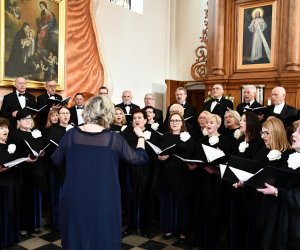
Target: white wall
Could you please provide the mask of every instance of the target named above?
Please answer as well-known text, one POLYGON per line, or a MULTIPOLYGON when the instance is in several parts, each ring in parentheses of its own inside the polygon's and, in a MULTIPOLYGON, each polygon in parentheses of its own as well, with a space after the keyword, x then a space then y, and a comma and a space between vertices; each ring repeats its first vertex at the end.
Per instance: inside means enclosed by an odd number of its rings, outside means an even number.
POLYGON ((165 102, 164 98, 165 92, 165 79, 186 80, 192 80, 190 73, 190 68, 196 58, 194 52, 199 45, 201 32, 204 26, 203 21, 204 12, 200 10, 202 5, 206 4, 206 0, 144 0, 144 6, 143 15, 138 14, 111 3, 106 0, 94 0, 93 9, 97 28, 99 45, 103 58, 104 66, 106 73, 106 84, 110 90, 113 101, 117 103, 121 102, 122 91, 129 88, 133 93, 133 102, 144 107, 143 100, 144 94, 148 92, 152 92, 156 94, 156 106, 162 108, 165 102))
POLYGON ((121 102, 122 91, 129 88, 133 93, 133 102, 143 107, 144 105, 143 98, 145 93, 151 92, 158 93, 165 93, 165 79, 168 75, 168 60, 169 46, 168 41, 169 33, 168 29, 169 25, 168 9, 169 0, 144 0, 144 11, 143 15, 130 11, 104 0, 100 0, 94 3, 94 12, 98 33, 98 37, 100 49, 103 56, 104 65, 106 72, 106 84, 110 90, 112 98, 115 104, 121 102))

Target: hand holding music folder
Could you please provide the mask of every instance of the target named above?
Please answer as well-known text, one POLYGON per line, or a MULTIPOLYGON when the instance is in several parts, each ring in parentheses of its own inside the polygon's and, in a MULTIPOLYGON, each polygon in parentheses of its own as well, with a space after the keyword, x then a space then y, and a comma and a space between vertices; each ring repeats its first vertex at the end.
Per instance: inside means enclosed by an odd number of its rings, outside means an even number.
POLYGON ((21 157, 23 158, 19 158, 12 161, 8 162, 2 165, 5 166, 3 167, 9 168, 13 167, 30 159, 29 157, 21 157))
POLYGON ((214 166, 224 162, 226 160, 226 156, 224 152, 222 150, 203 144, 202 143, 202 147, 206 157, 208 165, 214 166))
POLYGON ((198 163, 205 163, 201 160, 193 159, 187 159, 179 156, 175 154, 173 154, 174 156, 185 162, 189 164, 198 163))
POLYGON ((169 155, 173 153, 175 148, 176 144, 174 144, 164 149, 163 150, 158 147, 152 143, 147 140, 146 143, 153 149, 156 154, 161 155, 169 155))
POLYGON ((232 156, 229 160, 227 167, 221 166, 225 170, 221 172, 221 177, 226 180, 231 181, 232 183, 240 181, 245 185, 251 186, 257 188, 261 188, 265 187, 265 182, 276 187, 282 187, 286 185, 289 181, 293 179, 295 175, 294 172, 279 168, 275 168, 263 163, 244 158, 232 156))
POLYGON ((36 158, 40 156, 44 156, 43 155, 47 147, 48 148, 51 144, 55 144, 57 145, 54 141, 50 140, 50 142, 46 144, 46 146, 39 151, 39 153, 32 148, 29 143, 25 140, 24 141, 25 143, 28 147, 30 151, 31 158, 36 158))
POLYGON ((39 109, 37 109, 27 106, 25 106, 25 108, 35 112, 37 113, 41 111, 42 110, 48 106, 46 105, 45 105, 39 109))
POLYGON ((266 117, 272 114, 271 110, 269 110, 269 108, 265 106, 261 107, 257 107, 255 108, 245 107, 244 110, 247 111, 251 111, 258 115, 264 115, 266 117))
POLYGON ((71 97, 68 97, 62 100, 57 99, 50 97, 49 99, 48 97, 47 104, 50 108, 51 107, 54 105, 60 105, 62 106, 67 105, 71 97))

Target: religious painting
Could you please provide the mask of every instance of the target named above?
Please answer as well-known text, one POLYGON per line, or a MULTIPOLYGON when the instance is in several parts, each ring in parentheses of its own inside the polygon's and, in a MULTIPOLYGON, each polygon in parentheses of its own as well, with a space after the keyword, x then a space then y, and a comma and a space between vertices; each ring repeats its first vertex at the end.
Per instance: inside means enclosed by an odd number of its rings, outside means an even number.
POLYGON ((269 68, 274 66, 274 46, 275 40, 276 18, 276 1, 268 1, 264 3, 250 4, 239 5, 238 10, 238 22, 237 26, 238 34, 238 48, 237 69, 269 68))
POLYGON ((34 0, 1 0, 0 12, 1 20, 1 36, 0 85, 7 86, 13 85, 15 78, 21 76, 27 79, 28 88, 44 88, 45 81, 54 80, 58 82, 58 90, 64 89, 64 76, 65 60, 64 56, 65 34, 65 0, 46 0, 42 1, 34 0))

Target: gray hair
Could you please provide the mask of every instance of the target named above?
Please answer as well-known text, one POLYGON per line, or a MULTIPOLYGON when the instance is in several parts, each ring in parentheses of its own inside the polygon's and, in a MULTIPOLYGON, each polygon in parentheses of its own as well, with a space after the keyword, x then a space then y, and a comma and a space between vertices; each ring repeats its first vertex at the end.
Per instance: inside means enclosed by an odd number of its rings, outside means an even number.
POLYGON ((249 84, 247 85, 242 86, 244 87, 244 90, 249 89, 254 93, 256 93, 257 90, 255 85, 249 84))
POLYGON ((91 98, 85 106, 84 109, 83 114, 83 118, 85 122, 86 123, 90 123, 97 124, 104 127, 104 128, 108 128, 109 126, 112 122, 114 118, 115 110, 114 106, 110 99, 110 98, 105 95, 99 95, 91 98))

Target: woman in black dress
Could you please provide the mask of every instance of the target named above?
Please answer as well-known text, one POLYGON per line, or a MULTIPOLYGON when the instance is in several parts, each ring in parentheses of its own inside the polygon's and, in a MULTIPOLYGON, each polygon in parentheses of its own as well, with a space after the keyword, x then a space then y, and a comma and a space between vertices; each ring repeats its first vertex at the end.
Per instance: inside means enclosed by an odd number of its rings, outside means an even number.
MULTIPOLYGON (((231 211, 230 244, 231 249, 242 250, 247 248, 245 242, 247 242, 247 238, 251 238, 250 233, 251 235, 252 229, 250 218, 253 217, 254 206, 256 205, 255 198, 255 193, 253 188, 245 187, 239 183, 235 183, 234 186, 237 189, 232 189, 231 196, 231 211)), ((261 162, 267 162, 267 156, 268 151, 260 134, 261 128, 261 124, 256 113, 247 110, 242 116, 240 123, 240 130, 243 135, 239 140, 239 145, 236 154, 237 156, 261 162)))
POLYGON ((18 157, 27 157, 29 154, 37 160, 32 163, 24 162, 19 165, 22 175, 22 179, 20 199, 20 231, 21 235, 27 235, 28 232, 39 233, 39 229, 41 226, 41 221, 42 213, 41 209, 42 199, 42 191, 45 191, 46 187, 46 178, 45 167, 41 158, 45 153, 40 151, 43 149, 46 143, 40 131, 36 129, 33 129, 34 125, 33 119, 29 110, 25 109, 17 112, 17 129, 10 133, 8 141, 10 143, 17 144, 17 149, 18 157), (38 153, 40 153, 39 157, 35 158, 25 141, 30 145, 30 147, 38 153))
MULTIPOLYGON (((51 225, 53 230, 59 230, 59 195, 60 189, 64 179, 64 171, 59 171, 52 163, 50 158, 56 147, 51 145, 46 151, 46 155, 45 159, 48 166, 50 178, 50 187, 51 207, 52 221, 51 225)), ((58 123, 54 123, 45 131, 47 132, 46 137, 48 141, 53 140, 57 145, 65 134, 69 124, 70 118, 70 110, 65 106, 63 106, 57 110, 58 116, 58 123)))
MULTIPOLYGON (((283 249, 281 244, 283 235, 282 227, 278 226, 282 212, 283 207, 281 201, 276 198, 275 194, 266 196, 258 193, 256 195, 257 204, 252 214, 254 216, 251 218, 252 224, 251 233, 249 234, 250 238, 248 240, 250 246, 249 249, 278 250, 283 249)), ((291 151, 291 145, 290 147, 286 134, 282 132, 285 130, 283 123, 277 118, 274 117, 264 122, 262 126, 261 136, 265 144, 269 151, 267 155, 268 161, 268 165, 278 168, 282 168, 284 162, 286 162, 291 151)), ((269 185, 270 184, 266 183, 266 188, 258 189, 256 190, 263 193, 268 191, 269 185)))
MULTIPOLYGON (((122 167, 126 167, 126 183, 128 214, 127 218, 128 222, 128 226, 124 233, 125 235, 132 232, 136 232, 146 237, 149 236, 153 228, 153 205, 154 199, 153 180, 157 165, 157 155, 146 142, 145 149, 149 157, 149 162, 146 164, 135 166, 128 164, 123 165, 122 167)), ((147 117, 145 111, 140 109, 138 109, 132 112, 132 125, 128 125, 122 134, 130 146, 133 147, 137 144, 138 138, 134 131, 136 127, 140 128, 144 133, 145 140, 157 145, 158 143, 158 134, 151 129, 146 129, 147 117)))
MULTIPOLYGON (((293 250, 300 249, 300 176, 300 120, 293 123, 295 131, 292 135, 292 152, 291 150, 286 158, 284 155, 284 159, 282 162, 284 169, 295 172, 295 178, 290 181, 286 187, 276 187, 266 184, 266 188, 262 189, 258 189, 258 191, 264 194, 268 200, 272 201, 277 205, 274 206, 275 212, 278 212, 278 205, 280 208, 280 214, 275 214, 273 210, 273 205, 269 207, 267 217, 272 219, 271 225, 266 224, 262 225, 265 237, 262 240, 262 245, 261 249, 276 249, 293 250), (274 228, 268 228, 274 223, 273 219, 277 222, 274 228), (278 231, 282 234, 278 236, 278 231)), ((285 134, 283 129, 280 134, 285 134)), ((270 121, 272 121, 272 117, 270 121)))
MULTIPOLYGON (((212 165, 208 163, 202 168, 200 168, 202 176, 199 182, 198 180, 199 192, 196 198, 198 210, 195 214, 195 242, 198 246, 209 249, 220 249, 221 245, 221 238, 226 237, 227 229, 228 195, 228 183, 223 182, 221 179, 218 165, 212 165)), ((195 157, 206 162, 206 157, 201 144, 209 145, 208 146, 222 150, 227 155, 231 154, 232 150, 231 138, 218 132, 222 122, 222 120, 218 115, 212 114, 207 117, 206 129, 209 135, 201 137, 195 144, 195 157)))
POLYGON ((8 137, 9 129, 9 123, 7 119, 0 117, 0 205, 0 249, 4 249, 9 246, 18 241, 18 216, 17 218, 18 212, 16 200, 17 200, 17 191, 19 176, 19 169, 15 167, 11 169, 6 168, 3 164, 7 163, 17 158, 16 153, 16 144, 7 144, 6 142, 8 137))
MULTIPOLYGON (((190 228, 190 199, 192 188, 192 173, 186 163, 178 159, 177 157, 170 153, 166 155, 159 155, 158 158, 160 162, 159 171, 160 169, 161 189, 161 201, 160 210, 161 214, 160 219, 161 229, 164 233, 163 238, 168 239, 174 235, 178 234, 181 240, 185 240, 190 228)), ((171 132, 166 132, 160 139, 160 148, 164 149, 176 143, 174 153, 184 158, 190 158, 193 154, 193 141, 186 128, 183 116, 179 112, 174 112, 170 114, 168 122, 169 130, 171 132)))

